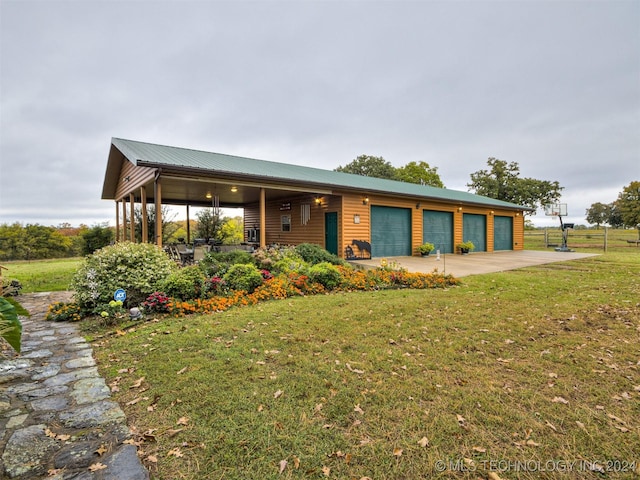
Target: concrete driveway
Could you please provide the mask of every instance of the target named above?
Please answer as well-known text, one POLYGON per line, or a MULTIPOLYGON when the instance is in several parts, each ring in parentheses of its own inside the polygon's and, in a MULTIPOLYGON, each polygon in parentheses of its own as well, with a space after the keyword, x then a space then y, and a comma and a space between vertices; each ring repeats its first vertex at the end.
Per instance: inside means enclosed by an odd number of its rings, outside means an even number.
MULTIPOLYGON (((545 264, 596 256, 597 254, 570 252, 542 251, 502 251, 489 253, 484 252, 472 253, 467 255, 453 254, 440 255, 439 260, 434 253, 427 257, 410 256, 386 257, 387 263, 394 262, 399 266, 405 268, 410 272, 430 272, 437 268, 441 272, 454 275, 456 277, 504 271, 535 265, 545 264)), ((382 257, 375 257, 370 260, 355 260, 350 263, 371 267, 377 267, 381 265, 382 257)))

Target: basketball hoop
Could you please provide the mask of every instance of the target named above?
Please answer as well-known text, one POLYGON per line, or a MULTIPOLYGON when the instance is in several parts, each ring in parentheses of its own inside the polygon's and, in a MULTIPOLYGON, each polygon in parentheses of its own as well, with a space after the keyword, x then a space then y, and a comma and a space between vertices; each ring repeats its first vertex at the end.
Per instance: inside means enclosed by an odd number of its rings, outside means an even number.
POLYGON ((574 226, 573 224, 564 224, 562 220, 562 216, 567 216, 567 203, 556 203, 554 204, 548 204, 544 206, 545 215, 550 216, 554 216, 558 217, 560 221, 560 225, 562 233, 562 246, 555 249, 557 251, 565 252, 569 252, 574 251, 567 247, 568 230, 574 226))

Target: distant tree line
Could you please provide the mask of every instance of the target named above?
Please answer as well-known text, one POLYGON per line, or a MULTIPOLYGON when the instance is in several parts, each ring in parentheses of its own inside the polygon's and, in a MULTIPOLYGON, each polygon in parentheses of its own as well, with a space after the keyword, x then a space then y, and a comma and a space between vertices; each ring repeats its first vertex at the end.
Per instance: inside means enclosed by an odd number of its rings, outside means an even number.
MULTIPOLYGON (((0 224, 0 261, 17 260, 30 260, 74 257, 87 255, 115 241, 115 228, 105 223, 89 227, 85 225, 74 227, 67 223, 55 227, 36 224, 22 224, 17 222, 12 224, 0 224)), ((230 218, 212 214, 211 209, 205 209, 197 213, 197 220, 191 220, 191 239, 202 238, 225 244, 237 244, 243 241, 243 221, 241 217, 230 218)), ((187 238, 186 221, 173 221, 163 206, 163 243, 172 243, 185 242, 187 238)), ((134 215, 134 234, 137 242, 141 242, 142 230, 141 224, 142 214, 138 208, 134 215)), ((154 243, 155 217, 152 205, 147 213, 148 221, 149 243, 154 243)))
POLYGON ((598 226, 604 225, 608 225, 615 228, 637 228, 640 237, 640 181, 632 181, 629 185, 625 186, 614 202, 606 204, 599 202, 593 203, 586 211, 586 219, 590 224, 594 224, 598 226))

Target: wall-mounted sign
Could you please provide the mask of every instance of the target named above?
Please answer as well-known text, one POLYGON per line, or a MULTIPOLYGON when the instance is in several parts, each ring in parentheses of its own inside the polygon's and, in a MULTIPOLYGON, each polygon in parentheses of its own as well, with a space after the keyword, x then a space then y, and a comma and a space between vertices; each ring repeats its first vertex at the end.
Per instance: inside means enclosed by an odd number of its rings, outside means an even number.
POLYGON ((280 207, 280 211, 292 210, 291 209, 291 202, 283 202, 280 207))

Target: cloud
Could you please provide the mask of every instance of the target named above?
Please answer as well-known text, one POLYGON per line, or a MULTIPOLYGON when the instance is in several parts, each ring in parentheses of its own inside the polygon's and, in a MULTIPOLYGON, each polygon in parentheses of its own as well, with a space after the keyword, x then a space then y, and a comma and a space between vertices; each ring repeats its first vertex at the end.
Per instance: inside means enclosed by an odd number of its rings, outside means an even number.
MULTIPOLYGON (((46 2, 5 0, 1 3, 0 108, 0 222, 60 223, 65 221, 91 223, 114 218, 113 204, 99 200, 110 140, 113 136, 332 169, 348 163, 362 153, 382 156, 396 166, 422 160, 437 168, 447 188, 465 189, 471 173, 486 167, 488 156, 519 163, 522 176, 559 181, 577 212, 583 212, 592 202, 612 202, 611 193, 640 177, 640 29, 640 4, 632 1, 598 2, 277 2, 202 2, 192 1, 46 2)), ((583 213, 573 221, 584 224, 583 213)))

